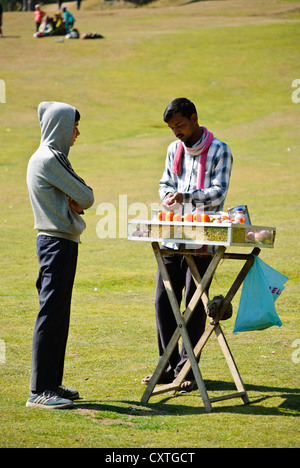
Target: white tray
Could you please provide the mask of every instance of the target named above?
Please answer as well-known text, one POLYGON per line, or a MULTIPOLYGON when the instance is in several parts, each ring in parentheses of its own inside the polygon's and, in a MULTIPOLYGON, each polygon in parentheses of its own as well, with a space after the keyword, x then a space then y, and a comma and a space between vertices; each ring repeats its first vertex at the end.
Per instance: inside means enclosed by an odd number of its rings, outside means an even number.
POLYGON ((182 222, 146 220, 136 220, 129 220, 128 231, 128 239, 136 241, 166 242, 190 244, 205 245, 244 246, 255 246, 270 248, 274 247, 276 232, 276 228, 272 227, 226 223, 222 223, 182 222))

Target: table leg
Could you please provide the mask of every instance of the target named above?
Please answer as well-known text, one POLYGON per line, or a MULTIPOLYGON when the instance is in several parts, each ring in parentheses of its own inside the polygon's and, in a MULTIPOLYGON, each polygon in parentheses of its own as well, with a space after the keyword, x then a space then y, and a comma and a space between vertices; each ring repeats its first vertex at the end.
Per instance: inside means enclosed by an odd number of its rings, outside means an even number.
MULTIPOLYGON (((219 342, 221 348, 234 381, 239 394, 235 396, 240 396, 245 404, 249 403, 249 399, 246 390, 239 372, 233 357, 222 330, 220 324, 218 323, 215 328, 215 332, 219 342)), ((225 396, 219 398, 225 399, 225 396)))
MULTIPOLYGON (((211 335, 213 331, 215 331, 218 341, 227 363, 239 393, 231 396, 227 396, 229 399, 240 395, 244 403, 249 403, 249 399, 240 375, 218 320, 209 324, 194 349, 194 353, 197 359, 211 335)), ((221 319, 226 309, 232 300, 245 278, 253 264, 254 260, 253 254, 258 255, 261 249, 257 248, 256 247, 248 257, 246 261, 225 297, 221 306, 219 316, 219 320, 221 319)), ((186 260, 188 264, 197 288, 201 283, 201 278, 197 269, 194 261, 191 256, 186 256, 186 260)), ((189 372, 191 368, 189 361, 187 361, 181 371, 176 378, 173 383, 179 389, 181 384, 189 372)), ((202 300, 205 306, 207 304, 208 298, 205 293, 202 296, 202 300)), ((217 398, 210 400, 215 402, 219 399, 217 398)), ((226 397, 220 397, 220 399, 225 399, 226 397)))

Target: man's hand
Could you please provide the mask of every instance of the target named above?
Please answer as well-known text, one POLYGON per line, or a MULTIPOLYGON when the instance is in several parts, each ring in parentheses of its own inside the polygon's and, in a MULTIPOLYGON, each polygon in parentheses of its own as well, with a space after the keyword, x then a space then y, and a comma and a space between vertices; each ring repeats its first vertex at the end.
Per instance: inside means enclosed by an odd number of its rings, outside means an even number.
POLYGON ((174 208, 183 203, 183 194, 179 192, 177 192, 173 194, 172 193, 168 193, 163 200, 163 204, 170 209, 174 208))
POLYGON ((71 197, 67 196, 67 199, 71 208, 76 212, 79 214, 83 214, 84 212, 81 206, 74 200, 71 197))

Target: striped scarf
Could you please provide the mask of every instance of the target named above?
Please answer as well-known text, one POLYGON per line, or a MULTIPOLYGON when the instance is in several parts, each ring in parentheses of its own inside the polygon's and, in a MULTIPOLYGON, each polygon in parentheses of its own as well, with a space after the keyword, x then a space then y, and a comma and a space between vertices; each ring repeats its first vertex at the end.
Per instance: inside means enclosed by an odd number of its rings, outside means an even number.
POLYGON ((208 150, 212 142, 214 137, 212 132, 208 131, 205 127, 199 127, 203 130, 204 134, 201 144, 196 147, 189 148, 184 145, 181 141, 179 142, 174 160, 173 169, 173 173, 179 176, 181 173, 181 163, 183 152, 184 150, 189 156, 194 157, 201 156, 199 165, 198 188, 204 189, 204 183, 205 169, 208 150))

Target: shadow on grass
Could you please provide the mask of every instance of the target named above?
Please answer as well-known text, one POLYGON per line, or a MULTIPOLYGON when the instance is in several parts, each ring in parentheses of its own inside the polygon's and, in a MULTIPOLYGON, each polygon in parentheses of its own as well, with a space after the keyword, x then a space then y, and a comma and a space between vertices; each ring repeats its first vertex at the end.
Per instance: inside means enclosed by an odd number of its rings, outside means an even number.
POLYGON ((206 0, 188 0, 182 5, 186 5, 194 3, 199 3, 204 1, 206 0))
MULTIPOLYGON (((192 414, 207 414, 202 401, 199 391, 195 391, 190 393, 171 395, 166 394, 164 398, 158 402, 150 402, 143 404, 137 401, 131 401, 127 400, 119 401, 82 401, 78 400, 74 406, 75 410, 99 412, 110 412, 116 415, 139 416, 187 415, 192 414), (169 403, 176 398, 176 404, 169 403), (180 400, 183 404, 178 404, 180 400)), ((300 389, 281 387, 273 387, 261 385, 246 385, 246 388, 251 404, 244 405, 239 397, 229 401, 231 405, 225 405, 224 401, 220 403, 213 403, 212 408, 212 413, 229 413, 259 415, 288 416, 300 417, 300 389), (265 406, 260 403, 269 400, 273 398, 280 398, 284 401, 278 406, 265 406), (251 396, 251 392, 256 394, 251 396)), ((223 392, 225 391, 235 393, 236 389, 234 383, 221 381, 206 381, 206 386, 208 393, 213 392, 223 392)))

